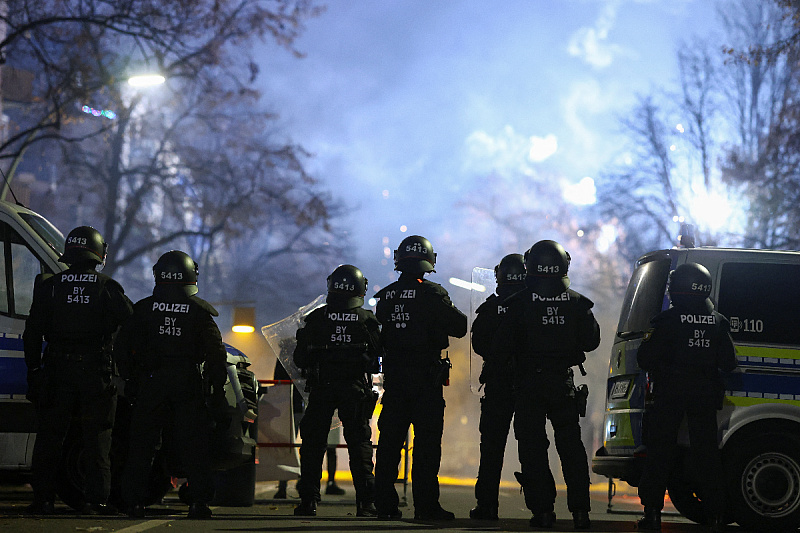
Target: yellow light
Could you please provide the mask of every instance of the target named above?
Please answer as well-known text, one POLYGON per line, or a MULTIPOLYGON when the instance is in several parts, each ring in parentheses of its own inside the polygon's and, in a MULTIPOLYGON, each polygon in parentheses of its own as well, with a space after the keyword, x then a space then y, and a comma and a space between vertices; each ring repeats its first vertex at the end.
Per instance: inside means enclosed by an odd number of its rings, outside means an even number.
POLYGON ((233 322, 232 331, 239 333, 253 333, 255 330, 255 307, 234 307, 233 312, 233 322))

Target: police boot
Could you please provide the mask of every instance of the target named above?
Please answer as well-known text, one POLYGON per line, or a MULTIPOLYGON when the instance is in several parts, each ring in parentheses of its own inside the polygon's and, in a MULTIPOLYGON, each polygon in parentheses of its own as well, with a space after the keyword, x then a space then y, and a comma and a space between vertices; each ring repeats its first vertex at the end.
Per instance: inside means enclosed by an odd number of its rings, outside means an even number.
POLYGON ((546 528, 548 529, 554 527, 556 516, 554 512, 543 512, 541 513, 534 513, 532 517, 529 522, 529 525, 536 528, 546 528))
POLYGON ((116 515, 120 512, 116 506, 109 504, 95 504, 87 503, 82 506, 81 510, 81 514, 90 515, 102 515, 111 516, 116 515))
POLYGON ((50 501, 40 500, 36 500, 27 507, 25 511, 26 514, 39 515, 52 515, 55 513, 54 506, 54 502, 50 501))
POLYGON ((378 512, 373 502, 357 502, 357 511, 356 516, 361 517, 378 517, 378 512))
POLYGON ((294 516, 316 516, 317 508, 316 501, 312 500, 303 500, 300 504, 295 507, 294 512, 294 516))
POLYGON ((402 517, 402 513, 399 509, 395 507, 394 509, 386 510, 385 511, 379 510, 377 517, 380 520, 400 520, 402 517))
POLYGON ((494 521, 499 520, 498 513, 498 507, 484 504, 478 503, 475 508, 470 510, 469 515, 471 519, 480 520, 487 520, 494 521))
POLYGON ((342 495, 347 494, 345 490, 337 485, 335 481, 329 481, 326 486, 325 493, 327 495, 342 495))
POLYGON ((145 517, 145 506, 138 504, 129 507, 127 511, 127 515, 131 518, 140 519, 145 517))
POLYGON ((726 529, 726 523, 722 516, 715 516, 709 520, 710 531, 713 533, 723 533, 726 529))
POLYGON ((439 521, 446 521, 455 519, 454 513, 448 511, 437 505, 438 506, 427 510, 415 510, 414 520, 439 521))
POLYGON ((576 511, 572 513, 573 517, 574 529, 588 529, 591 527, 591 523, 588 511, 576 511))
POLYGON ((644 514, 637 522, 637 528, 641 530, 656 531, 661 531, 661 510, 645 507, 644 514))
POLYGON ((213 515, 212 511, 207 504, 203 503, 199 503, 195 502, 190 505, 187 517, 190 519, 210 519, 213 515))

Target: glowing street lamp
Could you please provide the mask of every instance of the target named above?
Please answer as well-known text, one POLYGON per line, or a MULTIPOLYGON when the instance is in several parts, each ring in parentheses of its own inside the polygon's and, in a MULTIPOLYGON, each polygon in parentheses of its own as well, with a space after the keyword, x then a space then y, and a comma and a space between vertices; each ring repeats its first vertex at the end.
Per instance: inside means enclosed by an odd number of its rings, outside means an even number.
POLYGON ((157 74, 143 74, 141 75, 137 75, 131 76, 128 80, 129 85, 139 88, 156 86, 165 83, 166 79, 163 75, 157 74))
POLYGON ((238 333, 253 333, 255 330, 255 307, 234 307, 233 312, 233 322, 232 331, 238 333))

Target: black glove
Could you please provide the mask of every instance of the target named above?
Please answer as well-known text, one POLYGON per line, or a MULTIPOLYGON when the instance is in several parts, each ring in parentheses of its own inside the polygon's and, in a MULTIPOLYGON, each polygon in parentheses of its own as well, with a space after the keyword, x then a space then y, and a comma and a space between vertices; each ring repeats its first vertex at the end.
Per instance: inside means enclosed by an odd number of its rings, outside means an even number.
POLYGON ((25 397, 31 402, 35 404, 41 404, 45 397, 47 387, 44 373, 41 368, 37 368, 28 370, 27 377, 28 390, 25 397))

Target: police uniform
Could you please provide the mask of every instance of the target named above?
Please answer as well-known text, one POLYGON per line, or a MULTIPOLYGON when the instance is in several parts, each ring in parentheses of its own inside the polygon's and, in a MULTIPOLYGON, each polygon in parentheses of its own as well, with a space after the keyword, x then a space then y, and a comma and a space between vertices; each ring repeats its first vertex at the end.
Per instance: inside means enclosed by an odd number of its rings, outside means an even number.
MULTIPOLYGON (((164 431, 173 431, 181 463, 187 473, 190 502, 203 510, 213 496, 213 482, 210 460, 210 433, 211 421, 205 404, 204 381, 200 365, 204 364, 206 378, 216 395, 222 395, 227 376, 226 367, 227 354, 218 328, 212 317, 219 315, 211 305, 194 294, 190 296, 181 284, 157 284, 152 295, 136 303, 133 315, 119 333, 120 371, 124 378, 135 384, 137 392, 131 415, 128 460, 124 471, 122 493, 132 516, 142 516, 153 456, 164 431)), ((210 518, 210 510, 206 516, 200 511, 198 518, 210 518)))
POLYGON ((550 469, 547 450, 549 446, 545 425, 548 418, 551 422, 567 488, 568 508, 573 513, 590 511, 588 460, 581 436, 577 403, 575 396, 572 367, 581 364, 585 359, 585 352, 594 350, 600 343, 599 327, 591 310, 593 303, 586 297, 570 289, 554 297, 543 297, 529 288, 509 298, 507 316, 501 325, 497 337, 500 342, 499 352, 511 359, 514 366, 516 402, 514 424, 522 472, 519 478, 523 488, 526 505, 533 512, 534 518, 552 516, 556 494, 555 483, 550 469))
POLYGON ((724 509, 724 482, 718 443, 716 411, 722 407, 724 388, 719 371, 729 372, 737 366, 734 345, 730 336, 728 319, 713 309, 713 305, 706 297, 686 302, 673 298, 673 306, 656 316, 652 321, 653 329, 646 334, 638 351, 637 360, 640 367, 649 372, 653 383, 654 400, 646 437, 647 453, 645 467, 638 490, 649 524, 641 524, 643 529, 657 529, 668 479, 670 462, 682 420, 686 415, 692 455, 695 459, 703 499, 710 519, 721 517, 724 509))
POLYGON ((294 353, 294 363, 306 372, 310 393, 307 407, 300 425, 302 441, 300 449, 301 473, 297 488, 305 507, 297 514, 313 514, 316 502, 320 501, 320 482, 323 458, 326 452, 332 417, 337 409, 348 451, 359 516, 374 516, 374 491, 373 454, 370 421, 375 404, 371 383, 371 375, 378 372, 379 345, 379 324, 373 313, 360 307, 346 306, 344 297, 337 306, 337 299, 329 295, 328 304, 316 309, 305 318, 303 327, 297 331, 297 346, 294 353))
POLYGON ((414 425, 412 488, 416 518, 452 518, 452 514, 440 509, 438 475, 441 457, 441 443, 444 421, 443 370, 441 351, 449 345, 449 336, 461 338, 467 333, 467 317, 452 304, 446 290, 440 285, 424 279, 422 273, 402 272, 398 280, 378 292, 377 316, 382 325, 381 341, 385 351, 382 368, 385 389, 382 399, 382 410, 378 424, 380 434, 376 457, 376 505, 380 516, 391 517, 400 515, 398 508, 399 499, 395 487, 402 450, 410 425, 414 425))
POLYGON ((95 271, 96 262, 78 262, 67 270, 43 279, 37 278, 29 317, 23 334, 25 358, 31 386, 31 398, 37 406, 37 435, 33 453, 33 474, 34 506, 40 507, 45 501, 51 506, 55 496, 57 474, 62 445, 76 413, 80 422, 86 470, 86 500, 90 510, 106 504, 109 495, 111 474, 109 456, 116 404, 116 390, 113 384, 112 338, 119 326, 131 313, 131 303, 118 283, 108 276, 95 271), (42 338, 48 342, 42 356, 42 338))
POLYGON ((481 413, 479 427, 481 437, 479 469, 474 491, 478 506, 469 515, 474 518, 483 518, 496 519, 499 502, 499 487, 507 438, 514 413, 513 370, 510 361, 495 357, 492 349, 494 337, 500 322, 507 310, 504 300, 522 286, 517 284, 508 286, 498 285, 497 294, 492 294, 477 308, 471 331, 472 349, 483 357, 484 361, 479 379, 484 389, 484 395, 481 399, 481 413))

